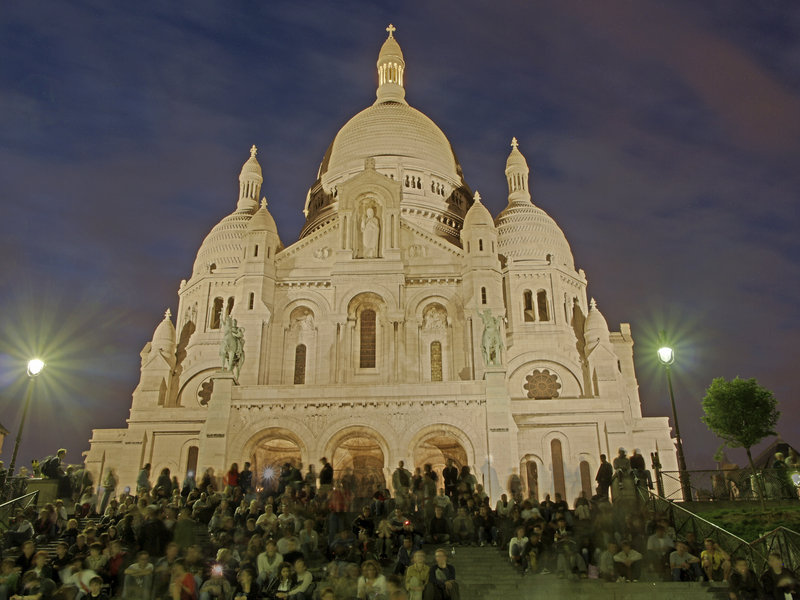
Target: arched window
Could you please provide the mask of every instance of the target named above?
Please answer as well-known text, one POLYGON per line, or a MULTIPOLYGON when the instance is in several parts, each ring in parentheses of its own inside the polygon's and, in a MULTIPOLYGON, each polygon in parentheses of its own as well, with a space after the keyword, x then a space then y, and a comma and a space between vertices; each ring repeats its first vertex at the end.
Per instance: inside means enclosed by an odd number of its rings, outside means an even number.
POLYGON ((294 380, 294 384, 304 384, 305 382, 307 346, 303 344, 299 344, 295 350, 294 380))
POLYGON ((547 292, 543 290, 537 291, 538 321, 550 321, 548 302, 547 301, 547 292))
POLYGON ((533 296, 531 290, 525 290, 523 294, 523 314, 525 322, 535 322, 535 314, 533 308, 533 296))
POLYGON ((479 251, 483 251, 483 240, 481 239, 479 239, 479 251))
POLYGON ((197 470, 197 466, 199 450, 199 446, 191 446, 188 448, 186 468, 187 473, 191 473, 195 475, 197 470))
POLYGON ((254 246, 253 257, 257 257, 258 256, 259 248, 258 244, 257 244, 254 246))
POLYGON ((585 460, 581 461, 579 466, 580 472, 582 490, 586 495, 587 498, 591 498, 593 496, 592 485, 592 481, 590 467, 589 463, 585 460))
POLYGON ((553 476, 554 492, 560 494, 562 499, 566 499, 566 494, 564 468, 561 442, 557 439, 553 439, 551 442, 551 454, 553 466, 553 476))
POLYGON ((487 294, 486 289, 485 287, 481 287, 481 304, 485 305, 486 303, 487 305, 487 294))
POLYGON ((210 329, 219 329, 220 325, 223 307, 223 299, 220 297, 216 297, 213 302, 209 326, 210 329))
POLYGON ((442 349, 441 342, 437 341, 433 341, 430 345, 431 381, 443 381, 442 358, 442 349))
POLYGON ((361 312, 360 319, 360 368, 376 368, 376 314, 374 310, 368 309, 361 312))
POLYGON ((254 293, 250 291, 248 303, 248 308, 249 310, 253 310, 254 306, 254 293))
POLYGON ((226 315, 230 315, 232 312, 234 305, 234 299, 233 297, 229 297, 227 302, 227 306, 226 315))

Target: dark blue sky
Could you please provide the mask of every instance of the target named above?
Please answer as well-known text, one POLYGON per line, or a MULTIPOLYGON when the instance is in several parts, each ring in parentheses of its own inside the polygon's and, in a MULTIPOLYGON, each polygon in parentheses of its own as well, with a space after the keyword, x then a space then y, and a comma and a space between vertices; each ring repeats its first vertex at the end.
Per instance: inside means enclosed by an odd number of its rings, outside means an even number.
MULTIPOLYGON (((76 463, 94 427, 124 427, 138 373, 140 351, 168 306, 176 310, 178 282, 188 277, 200 242, 213 225, 236 207, 238 173, 252 143, 258 145, 266 195, 284 243, 294 242, 303 222, 302 207, 326 147, 347 119, 374 100, 376 57, 391 21, 406 57, 407 100, 435 120, 452 141, 468 181, 495 215, 506 203, 504 168, 510 137, 517 136, 531 166, 534 201, 559 222, 610 326, 632 322, 642 402, 646 415, 668 415, 665 380, 652 355, 658 329, 667 329, 679 351, 674 371, 681 424, 690 465, 707 466, 718 442, 699 421, 701 397, 713 377, 754 377, 777 394, 783 414, 779 432, 799 444, 796 351, 800 297, 800 37, 800 9, 796 2, 692 1, 414 2, 98 2, 6 2, 0 14, 0 243, 0 422, 15 432, 24 391, 24 357, 41 352, 50 364, 37 391, 20 456, 21 465, 65 445, 76 463)), ((2 456, 8 462, 13 444, 9 439, 2 456)))

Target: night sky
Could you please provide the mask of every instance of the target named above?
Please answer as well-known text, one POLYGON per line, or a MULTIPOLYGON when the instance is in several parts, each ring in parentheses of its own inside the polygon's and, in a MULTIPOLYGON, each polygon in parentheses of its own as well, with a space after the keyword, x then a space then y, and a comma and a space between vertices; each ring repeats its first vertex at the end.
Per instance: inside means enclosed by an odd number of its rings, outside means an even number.
MULTIPOLYGON (((754 377, 777 394, 783 414, 778 430, 788 440, 800 444, 797 353, 800 294, 800 4, 786 0, 650 1, 456 2, 292 2, 254 1, 129 2, 9 0, 0 11, 0 274, 0 422, 15 433, 25 392, 24 359, 39 353, 49 364, 36 388, 18 466, 67 446, 68 460, 79 463, 93 428, 124 427, 139 372, 139 354, 168 306, 176 311, 179 280, 190 276, 195 255, 206 233, 236 206, 239 169, 256 143, 265 178, 263 189, 285 245, 295 241, 303 222, 302 206, 325 150, 343 123, 374 100, 377 55, 391 21, 405 55, 407 100, 440 125, 453 144, 468 183, 495 215, 506 205, 505 161, 514 135, 532 170, 533 200, 559 222, 613 331, 621 321, 632 323, 644 414, 670 414, 664 374, 654 358, 657 331, 665 328, 678 352, 673 377, 689 467, 710 467, 718 441, 699 420, 704 391, 714 377, 754 377)), ((2 450, 7 466, 13 444, 13 432, 2 450)))

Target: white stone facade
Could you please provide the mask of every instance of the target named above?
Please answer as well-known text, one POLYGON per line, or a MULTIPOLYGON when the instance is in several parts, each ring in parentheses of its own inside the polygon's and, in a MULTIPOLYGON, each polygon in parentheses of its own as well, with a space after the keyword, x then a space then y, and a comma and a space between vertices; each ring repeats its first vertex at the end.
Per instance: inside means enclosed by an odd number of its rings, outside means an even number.
POLYGON ((469 189, 447 138, 431 120, 405 102, 402 52, 391 32, 378 59, 379 85, 376 103, 350 119, 331 144, 305 202, 306 223, 297 242, 285 247, 261 195, 262 173, 254 147, 241 172, 237 209, 213 228, 199 250, 190 279, 181 282, 175 328, 169 311, 142 352, 141 379, 134 392, 127 428, 94 430, 85 464, 98 478, 104 468, 115 467, 123 486, 132 486, 143 463, 152 463, 154 476, 165 466, 181 479, 187 471, 212 467, 220 475, 234 462, 252 461, 257 471, 291 460, 307 465, 328 456, 339 474, 350 468, 374 483, 382 477, 388 482, 399 459, 414 467, 430 462, 439 470, 447 457, 470 466, 494 499, 521 480, 523 492, 552 493, 560 488, 570 502, 593 483, 601 452, 613 459, 619 446, 659 452, 664 469, 678 470, 667 418, 642 418, 634 367, 630 326, 613 333, 587 292, 586 274, 575 268, 569 244, 555 222, 531 201, 528 166, 514 139, 507 165, 508 205, 495 220, 469 189), (245 357, 238 380, 220 369, 221 321, 230 313, 244 329, 245 357), (482 351, 483 324, 479 310, 502 318, 500 365, 486 366, 482 351))

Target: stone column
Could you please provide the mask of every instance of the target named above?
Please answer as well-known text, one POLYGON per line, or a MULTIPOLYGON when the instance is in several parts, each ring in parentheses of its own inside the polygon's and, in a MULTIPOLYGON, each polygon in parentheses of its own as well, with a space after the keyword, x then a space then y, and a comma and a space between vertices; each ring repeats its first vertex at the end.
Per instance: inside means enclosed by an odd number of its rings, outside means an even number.
POLYGON ((482 469, 486 483, 486 493, 490 496, 493 506, 503 493, 508 493, 509 478, 514 474, 519 475, 519 460, 517 444, 517 427, 511 414, 510 399, 506 382, 506 369, 502 366, 486 366, 484 377, 486 385, 486 420, 488 455, 489 459, 482 469))
POLYGON ((213 390, 208 405, 207 417, 200 433, 200 438, 198 460, 198 481, 205 469, 209 467, 213 468, 217 478, 222 477, 227 470, 227 440, 228 426, 231 416, 231 402, 233 389, 236 384, 232 373, 225 371, 218 371, 211 376, 213 390))

